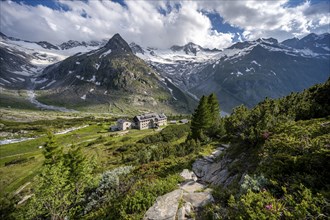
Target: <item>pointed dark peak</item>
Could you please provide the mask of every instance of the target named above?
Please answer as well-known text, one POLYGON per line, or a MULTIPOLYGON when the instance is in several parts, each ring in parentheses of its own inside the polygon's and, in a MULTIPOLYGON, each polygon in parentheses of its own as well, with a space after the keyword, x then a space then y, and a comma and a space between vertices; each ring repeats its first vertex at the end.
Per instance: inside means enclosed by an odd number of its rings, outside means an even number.
POLYGON ((132 51, 130 47, 126 41, 117 33, 111 38, 105 46, 108 49, 110 49, 114 52, 128 53, 132 53, 132 51))

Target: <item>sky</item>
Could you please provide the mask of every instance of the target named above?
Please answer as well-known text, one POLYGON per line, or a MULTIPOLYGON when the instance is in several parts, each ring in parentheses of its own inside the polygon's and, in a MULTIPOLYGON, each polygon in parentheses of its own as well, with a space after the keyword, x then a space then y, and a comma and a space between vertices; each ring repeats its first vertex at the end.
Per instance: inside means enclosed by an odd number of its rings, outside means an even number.
POLYGON ((238 41, 252 40, 272 37, 281 41, 295 37, 300 38, 310 33, 322 34, 330 31, 330 0, 206 0, 202 1, 190 0, 167 1, 155 0, 116 0, 112 1, 84 0, 80 1, 62 0, 13 0, 0 2, 0 31, 8 36, 33 41, 47 41, 54 44, 58 44, 70 40, 84 41, 109 39, 118 32, 128 43, 133 42, 145 47, 168 48, 174 45, 182 45, 192 42, 205 47, 222 49, 238 41))

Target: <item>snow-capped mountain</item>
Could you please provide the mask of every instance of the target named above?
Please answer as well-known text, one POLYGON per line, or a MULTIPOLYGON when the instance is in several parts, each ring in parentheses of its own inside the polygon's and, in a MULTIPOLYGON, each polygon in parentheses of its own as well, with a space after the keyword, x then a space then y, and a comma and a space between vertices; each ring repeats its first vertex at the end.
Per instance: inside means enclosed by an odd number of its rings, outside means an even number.
MULTIPOLYGON (((144 60, 158 72, 169 80, 173 81, 184 90, 190 89, 188 85, 193 85, 200 80, 195 77, 196 73, 200 72, 204 67, 216 60, 218 56, 221 52, 221 50, 204 48, 198 45, 191 43, 189 43, 183 46, 179 46, 175 45, 168 49, 144 48, 132 42, 130 45, 134 53, 139 57, 144 60)), ((207 78, 207 75, 205 75, 201 78, 207 78)))
POLYGON ((183 112, 190 112, 193 108, 189 102, 189 98, 181 91, 153 70, 141 59, 134 55, 130 47, 120 35, 116 34, 103 46, 95 50, 84 53, 79 53, 69 57, 62 61, 49 66, 36 78, 34 78, 35 85, 35 89, 41 91, 43 98, 56 102, 55 104, 69 103, 75 107, 80 105, 111 104, 118 107, 124 104, 129 104, 132 110, 144 108, 162 109, 162 111, 175 107, 174 109, 183 112))
MULTIPOLYGON (((72 40, 58 45, 54 45, 45 41, 37 42, 26 41, 10 37, 0 33, 0 87, 22 89, 34 86, 41 91, 61 91, 72 86, 76 88, 69 91, 78 94, 74 97, 84 101, 92 97, 96 100, 111 91, 122 91, 136 93, 141 97, 130 101, 143 105, 144 95, 151 97, 152 93, 147 92, 152 89, 140 85, 136 80, 136 73, 140 73, 137 67, 142 66, 143 72, 147 69, 145 62, 152 68, 146 72, 155 74, 139 75, 147 82, 149 77, 154 78, 156 84, 166 89, 169 93, 173 100, 186 100, 182 103, 190 102, 186 95, 188 94, 196 99, 202 95, 215 92, 219 98, 222 109, 230 112, 232 108, 240 104, 244 104, 251 107, 266 97, 274 98, 286 95, 294 91, 300 91, 316 83, 324 82, 330 75, 330 34, 315 35, 311 34, 301 39, 289 39, 280 43, 275 38, 261 39, 253 41, 239 42, 223 50, 204 48, 193 43, 180 46, 175 45, 167 49, 161 49, 145 47, 132 43, 128 46, 126 42, 120 37, 116 44, 118 49, 109 49, 109 42, 103 41, 80 42, 72 40), (127 52, 129 58, 118 54, 121 49, 127 52), (93 93, 98 96, 90 96, 93 93), (131 64, 135 65, 134 69, 131 64)), ((151 86, 152 82, 145 84, 151 86)), ((119 96, 125 93, 119 92, 119 96)))
POLYGON ((50 65, 63 60, 77 53, 90 51, 96 49, 105 44, 103 41, 99 42, 80 43, 75 41, 70 41, 57 46, 45 41, 35 42, 27 41, 11 37, 8 37, 2 33, 0 33, 0 66, 1 70, 0 81, 0 86, 25 88, 23 87, 26 85, 25 81, 32 77, 34 77, 41 73, 44 68, 50 65))
POLYGON ((174 46, 167 50, 161 50, 149 48, 143 48, 135 44, 130 44, 134 52, 141 58, 145 60, 154 68, 178 86, 184 90, 199 97, 204 94, 208 94, 212 92, 216 93, 223 108, 227 111, 240 104, 244 104, 251 107, 266 97, 270 97, 274 98, 286 95, 293 91, 300 91, 316 83, 324 82, 330 75, 330 34, 317 35, 311 34, 301 39, 292 39, 279 43, 275 38, 263 39, 263 38, 253 41, 239 42, 221 51, 205 49, 197 45, 189 44, 180 47, 174 46))

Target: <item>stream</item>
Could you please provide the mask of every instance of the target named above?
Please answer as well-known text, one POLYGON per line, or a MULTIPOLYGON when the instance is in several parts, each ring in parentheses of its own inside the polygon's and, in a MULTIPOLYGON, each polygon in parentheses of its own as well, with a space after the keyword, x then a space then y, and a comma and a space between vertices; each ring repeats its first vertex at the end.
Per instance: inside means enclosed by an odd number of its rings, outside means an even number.
MULTIPOLYGON (((40 136, 37 137, 29 138, 22 137, 24 138, 10 139, 0 140, 0 145, 4 145, 9 144, 21 142, 29 140, 33 140, 34 139, 42 137, 40 136)), ((89 125, 83 125, 85 126, 75 127, 69 128, 59 132, 53 134, 58 135, 65 134, 79 129, 87 127, 89 125)))
POLYGON ((42 103, 37 100, 36 99, 36 95, 34 91, 35 90, 28 90, 27 92, 28 96, 28 100, 37 107, 43 109, 56 111, 65 112, 77 112, 77 111, 63 107, 48 105, 42 103))

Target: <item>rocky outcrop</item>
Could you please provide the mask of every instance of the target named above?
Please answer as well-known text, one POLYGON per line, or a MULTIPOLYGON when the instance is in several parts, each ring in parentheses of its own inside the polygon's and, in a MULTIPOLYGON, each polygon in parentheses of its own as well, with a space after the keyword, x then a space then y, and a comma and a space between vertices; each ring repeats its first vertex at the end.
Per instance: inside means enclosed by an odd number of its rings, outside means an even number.
POLYGON ((195 173, 199 180, 214 185, 221 185, 225 186, 229 185, 232 181, 234 179, 235 175, 233 176, 228 170, 228 166, 232 161, 231 159, 227 158, 224 156, 223 158, 219 158, 219 157, 225 150, 228 146, 229 145, 223 145, 219 147, 211 154, 211 155, 200 158, 195 161, 192 168, 194 173, 195 173))
POLYGON ((212 191, 211 189, 206 187, 206 184, 219 185, 228 186, 236 176, 231 174, 228 170, 228 165, 233 161, 225 156, 221 156, 222 154, 229 145, 221 145, 210 155, 196 160, 193 164, 193 172, 185 168, 179 175, 184 178, 184 182, 180 184, 180 188, 162 196, 158 197, 154 205, 145 213, 144 220, 149 220, 174 219, 182 220, 193 219, 201 208, 208 204, 213 202, 212 191))
POLYGON ((213 202, 213 198, 211 194, 211 190, 206 188, 206 186, 198 182, 196 182, 197 178, 193 172, 186 169, 179 174, 186 180, 180 184, 180 189, 173 191, 162 196, 158 197, 154 205, 148 209, 143 219, 146 220, 174 220, 176 219, 181 220, 192 219, 193 213, 197 211, 200 208, 211 202, 213 202))
POLYGON ((144 220, 175 220, 177 212, 179 206, 179 202, 182 197, 183 190, 179 189, 174 191, 173 191, 162 196, 158 197, 154 205, 145 213, 144 220))

